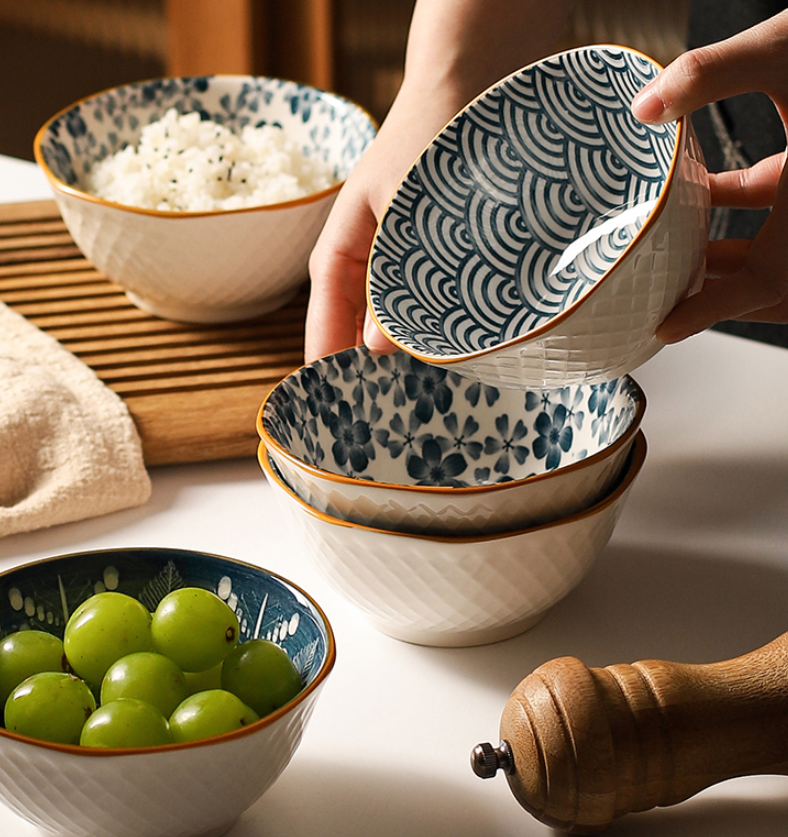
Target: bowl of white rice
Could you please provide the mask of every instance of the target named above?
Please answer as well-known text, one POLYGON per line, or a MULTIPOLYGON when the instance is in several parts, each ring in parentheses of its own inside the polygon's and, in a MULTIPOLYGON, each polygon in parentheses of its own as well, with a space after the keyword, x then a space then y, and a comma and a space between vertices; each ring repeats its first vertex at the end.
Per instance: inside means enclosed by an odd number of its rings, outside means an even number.
POLYGON ((183 322, 212 323, 245 320, 277 310, 295 296, 306 280, 309 255, 341 185, 375 136, 376 125, 363 108, 340 96, 290 81, 256 76, 203 76, 152 80, 113 88, 72 104, 48 120, 35 136, 34 154, 51 185, 66 226, 83 253, 110 280, 121 286, 135 305, 154 315, 183 322))

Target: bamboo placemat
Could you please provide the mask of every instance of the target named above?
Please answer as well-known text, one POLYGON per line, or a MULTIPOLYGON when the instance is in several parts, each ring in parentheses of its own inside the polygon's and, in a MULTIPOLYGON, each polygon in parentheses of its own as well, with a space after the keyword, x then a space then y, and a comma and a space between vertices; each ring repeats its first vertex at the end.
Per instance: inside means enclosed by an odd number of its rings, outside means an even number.
POLYGON ((118 286, 108 281, 81 253, 65 228, 54 201, 0 205, 0 300, 52 336, 94 370, 102 381, 125 401, 140 433, 146 466, 255 456, 257 447, 256 414, 264 397, 279 380, 302 364, 306 289, 287 307, 254 321, 216 326, 191 325, 159 319, 136 308, 118 286))

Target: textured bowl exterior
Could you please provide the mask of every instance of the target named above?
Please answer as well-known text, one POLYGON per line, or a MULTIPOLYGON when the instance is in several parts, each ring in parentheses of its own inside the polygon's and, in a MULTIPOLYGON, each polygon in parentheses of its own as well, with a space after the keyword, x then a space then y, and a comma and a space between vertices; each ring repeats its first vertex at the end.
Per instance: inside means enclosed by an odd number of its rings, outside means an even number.
POLYGON ((500 386, 555 386, 563 383, 598 382, 629 373, 654 356, 663 346, 655 336, 656 330, 677 303, 698 290, 704 277, 710 208, 707 171, 696 135, 687 119, 682 135, 681 152, 677 168, 677 179, 667 196, 662 212, 654 221, 652 227, 572 312, 539 335, 492 352, 447 363, 448 367, 473 379, 500 386))
POLYGON ((561 53, 513 74, 483 94, 441 131, 404 178, 379 225, 368 267, 368 304, 373 317, 394 342, 423 361, 443 365, 476 380, 496 386, 533 387, 606 380, 630 372, 661 348, 653 333, 675 303, 694 290, 702 277, 710 214, 707 170, 689 119, 654 127, 641 124, 629 112, 632 98, 660 69, 651 59, 624 47, 592 46, 561 53))
POLYGON ((257 801, 282 773, 298 746, 322 686, 317 688, 290 712, 255 734, 210 746, 117 756, 77 755, 0 736, 0 800, 16 814, 45 832, 70 837, 179 837, 215 837, 227 831, 240 814, 257 801))
POLYGON ((312 509, 288 487, 267 456, 260 459, 266 476, 293 527, 306 545, 312 560, 332 585, 379 631, 402 641, 435 646, 466 646, 486 644, 518 635, 535 624, 583 579, 612 535, 634 481, 646 458, 646 440, 640 430, 625 474, 618 486, 605 498, 586 511, 547 525, 484 538, 439 538, 395 533, 340 521, 312 509))
POLYGON ((205 323, 241 321, 277 310, 293 298, 305 281, 308 256, 336 197, 335 191, 321 196, 318 200, 284 206, 273 211, 259 208, 237 213, 217 213, 209 215, 174 215, 135 213, 116 205, 87 201, 79 195, 55 191, 55 199, 67 228, 83 253, 107 277, 122 287, 136 306, 155 315, 176 321, 205 323))
MULTIPOLYGON (((393 531, 430 535, 474 535, 491 534, 549 522, 583 510, 607 494, 620 478, 635 439, 634 432, 625 442, 611 450, 611 455, 589 463, 588 467, 568 467, 559 480, 539 479, 502 484, 498 492, 484 491, 460 492, 438 495, 414 492, 357 481, 338 484, 294 465, 290 460, 275 458, 276 463, 297 495, 315 509, 342 520, 393 531)), ((266 450, 262 441, 260 455, 266 450)))
POLYGON ((374 137, 376 127, 362 108, 340 97, 294 82, 256 76, 204 76, 153 80, 114 88, 76 103, 50 119, 37 134, 34 144, 35 157, 50 181, 63 218, 77 245, 104 275, 124 288, 137 305, 161 317, 192 322, 220 322, 251 318, 283 306, 306 280, 308 256, 340 187, 374 137), (96 162, 138 140, 143 127, 173 107, 182 112, 200 111, 205 117, 234 129, 277 122, 309 154, 330 163, 338 183, 334 187, 294 201, 261 207, 199 213, 173 213, 122 206, 90 195, 80 187, 86 174, 96 162))
POLYGON ((169 590, 186 585, 207 587, 225 599, 239 617, 242 641, 260 635, 283 646, 300 671, 306 686, 299 695, 275 713, 238 732, 199 742, 156 748, 117 750, 56 745, 37 741, 0 730, 0 801, 22 818, 48 833, 78 837, 191 837, 218 837, 274 783, 294 755, 335 657, 333 633, 321 610, 304 592, 287 581, 258 568, 218 556, 172 549, 118 549, 75 554, 38 562, 0 574, 0 626, 3 634, 29 627, 61 634, 69 612, 92 593, 107 589, 133 594, 151 609, 169 590))
POLYGON ((645 395, 629 376, 602 384, 559 387, 552 390, 525 391, 482 386, 452 372, 423 364, 404 352, 383 356, 372 355, 365 347, 357 347, 311 363, 288 376, 267 396, 258 414, 258 434, 292 489, 310 505, 331 516, 377 528, 428 534, 489 534, 543 523, 583 510, 609 491, 620 475, 645 411, 645 395))

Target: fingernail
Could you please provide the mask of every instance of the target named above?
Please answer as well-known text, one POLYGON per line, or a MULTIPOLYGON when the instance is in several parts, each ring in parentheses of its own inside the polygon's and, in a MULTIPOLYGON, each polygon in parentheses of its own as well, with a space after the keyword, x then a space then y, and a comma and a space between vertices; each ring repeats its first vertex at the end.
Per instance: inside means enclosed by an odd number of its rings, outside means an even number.
POLYGON ((365 318, 363 334, 365 344, 372 352, 381 352, 390 346, 389 341, 381 331, 369 314, 368 312, 365 318))
POLYGON ((631 109, 634 116, 641 122, 653 122, 658 120, 664 113, 666 106, 656 89, 650 85, 646 85, 634 98, 632 102, 631 109))

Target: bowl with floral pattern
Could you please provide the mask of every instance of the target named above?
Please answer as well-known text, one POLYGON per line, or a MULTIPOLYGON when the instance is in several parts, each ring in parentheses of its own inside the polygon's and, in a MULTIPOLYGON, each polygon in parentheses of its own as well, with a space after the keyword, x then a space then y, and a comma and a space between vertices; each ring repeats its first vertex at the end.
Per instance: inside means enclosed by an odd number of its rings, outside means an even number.
POLYGON ((476 382, 449 370, 425 364, 404 351, 379 356, 360 346, 312 362, 291 373, 268 394, 257 415, 258 434, 293 490, 313 508, 344 520, 392 530, 437 534, 486 534, 547 522, 584 509, 606 493, 618 479, 645 412, 646 396, 630 376, 598 384, 578 384, 544 390, 498 388, 476 382))
POLYGON ((605 497, 583 511, 546 524, 479 536, 438 536, 391 531, 345 521, 314 509, 294 492, 261 441, 257 458, 283 512, 289 517, 294 535, 306 548, 307 555, 330 584, 354 606, 372 627, 394 638, 421 645, 442 646, 469 646, 486 644, 514 637, 534 626, 583 579, 606 546, 619 519, 634 482, 645 463, 647 448, 644 432, 638 431, 620 479, 605 497))
POLYGON ((261 636, 283 647, 301 675, 303 688, 293 699, 271 714, 234 732, 193 742, 155 747, 119 749, 59 744, 37 740, 0 729, 0 801, 44 834, 84 837, 101 834, 107 837, 219 837, 275 782, 295 754, 324 683, 336 660, 333 630, 320 606, 299 586, 260 567, 210 553, 168 548, 116 548, 61 555, 0 572, 0 636, 31 629, 62 636, 67 617, 94 592, 116 591, 133 596, 152 610, 166 593, 183 586, 203 587, 219 595, 238 615, 241 643, 261 636))
POLYGON ((614 379, 635 369, 662 348, 654 332, 672 308, 702 283, 709 226, 708 173, 689 118, 660 125, 644 125, 629 110, 634 95, 660 71, 658 63, 626 47, 597 45, 578 48, 549 57, 508 76, 475 99, 438 134, 405 175, 379 223, 368 265, 368 308, 377 325, 399 347, 420 359, 495 386, 549 386, 614 379))
POLYGON ((362 107, 342 97, 302 84, 270 77, 220 75, 156 79, 115 87, 73 103, 49 119, 34 137, 34 155, 49 181, 66 226, 82 252, 108 279, 122 287, 137 307, 162 318, 191 322, 225 322, 254 318, 281 307, 297 294, 307 278, 307 259, 341 185, 375 135, 376 125, 362 107), (168 154, 168 143, 176 140, 169 120, 187 116, 218 132, 230 132, 213 143, 193 125, 168 154), (130 155, 119 171, 102 181, 97 173, 101 165, 120 154, 130 155), (143 131, 155 131, 158 122, 162 135, 143 142, 143 131), (177 184, 177 200, 168 198, 168 184, 177 184), (263 142, 256 129, 273 133, 263 142), (246 129, 253 133, 239 147, 246 129))

